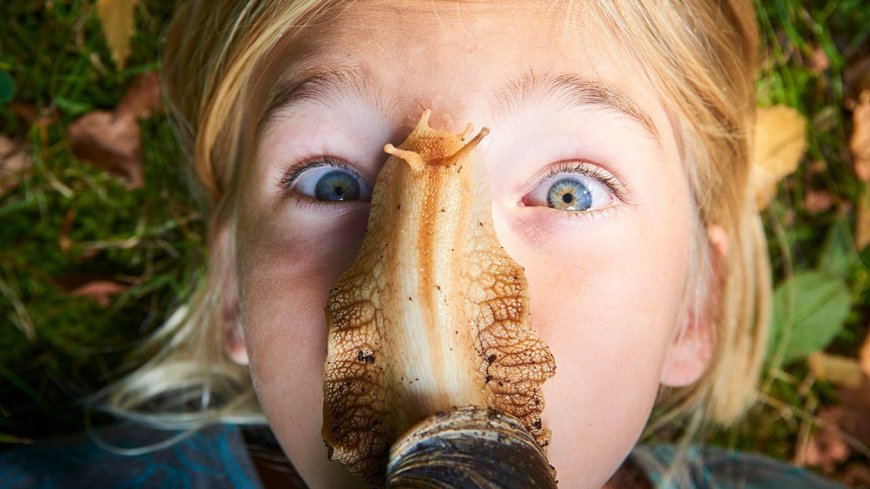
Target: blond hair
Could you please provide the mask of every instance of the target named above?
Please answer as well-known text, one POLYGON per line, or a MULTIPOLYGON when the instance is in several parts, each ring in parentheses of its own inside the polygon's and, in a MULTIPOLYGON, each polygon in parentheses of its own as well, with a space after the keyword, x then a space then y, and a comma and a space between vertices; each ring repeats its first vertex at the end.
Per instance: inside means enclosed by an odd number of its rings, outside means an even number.
MULTIPOLYGON (((637 61, 671 111, 682 158, 697 209, 696 242, 689 245, 695 259, 691 306, 697 317, 701 304, 709 302, 707 315, 715 327, 715 351, 710 367, 698 383, 660 396, 658 419, 667 420, 688 412, 727 424, 738 418, 754 398, 765 348, 770 289, 765 240, 748 184, 750 135, 754 117, 754 82, 758 37, 750 1, 664 0, 655 3, 628 1, 583 6, 587 15, 618 38, 627 58, 637 61), (729 252, 715 275, 704 228, 709 223, 721 226, 728 238, 729 252)), ((245 94, 257 69, 279 41, 284 42, 341 2, 309 0, 288 0, 219 2, 193 0, 181 6, 169 30, 163 74, 165 89, 182 142, 192 158, 196 179, 203 192, 210 227, 208 264, 191 297, 147 342, 142 351, 152 359, 113 388, 109 401, 115 411, 163 427, 194 427, 213 422, 264 422, 246 366, 235 365, 223 351, 224 330, 234 327, 235 292, 225 285, 232 273, 232 238, 223 235, 234 215, 234 176, 241 163, 240 135, 245 94)))

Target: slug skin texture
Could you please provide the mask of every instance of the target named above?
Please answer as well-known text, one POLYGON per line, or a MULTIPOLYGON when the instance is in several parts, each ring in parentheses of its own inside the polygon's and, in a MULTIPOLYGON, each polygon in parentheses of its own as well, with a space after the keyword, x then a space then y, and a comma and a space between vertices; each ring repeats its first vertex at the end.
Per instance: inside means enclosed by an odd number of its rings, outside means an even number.
POLYGON ((428 109, 412 132, 398 148, 386 144, 385 151, 391 155, 378 177, 373 194, 367 232, 354 265, 342 275, 330 293, 327 304, 328 348, 324 377, 323 437, 331 459, 336 459, 365 481, 375 484, 382 482, 390 445, 413 425, 431 414, 468 406, 489 407, 517 417, 543 449, 548 445, 551 432, 540 424, 544 403, 541 385, 555 373, 555 362, 548 348, 530 327, 528 286, 522 269, 500 246, 491 220, 491 200, 485 166, 474 158, 474 148, 489 132, 485 128, 471 140, 472 125, 459 135, 430 128, 428 109))

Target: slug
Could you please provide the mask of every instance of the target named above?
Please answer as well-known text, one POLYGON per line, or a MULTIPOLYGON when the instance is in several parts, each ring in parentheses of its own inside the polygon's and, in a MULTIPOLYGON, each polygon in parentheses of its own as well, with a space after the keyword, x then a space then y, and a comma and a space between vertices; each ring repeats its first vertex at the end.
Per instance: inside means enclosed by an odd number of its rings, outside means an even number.
POLYGON ((330 291, 327 303, 328 348, 324 374, 323 437, 331 457, 370 484, 382 484, 390 446, 413 425, 436 413, 467 407, 491 409, 517 418, 543 451, 549 442, 550 431, 540 423, 544 404, 541 385, 555 373, 555 361, 548 348, 530 327, 528 286, 522 269, 499 244, 491 218, 491 200, 485 168, 475 158, 474 148, 489 134, 485 127, 473 139, 471 123, 461 135, 430 128, 428 109, 401 146, 385 145, 389 157, 375 184, 366 235, 355 261, 330 291))

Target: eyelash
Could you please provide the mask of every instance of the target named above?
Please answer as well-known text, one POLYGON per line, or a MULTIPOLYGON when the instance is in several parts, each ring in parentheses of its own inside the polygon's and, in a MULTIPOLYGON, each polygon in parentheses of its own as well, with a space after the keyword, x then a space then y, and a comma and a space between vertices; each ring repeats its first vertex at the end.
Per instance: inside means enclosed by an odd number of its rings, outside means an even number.
MULTIPOLYGON (((550 179, 562 173, 571 173, 583 175, 596 179, 606 186, 614 195, 616 199, 626 204, 631 204, 628 200, 628 191, 618 176, 589 161, 579 160, 581 161, 568 161, 556 163, 548 169, 546 174, 536 182, 535 188, 544 184, 550 179)), ((579 211, 569 213, 575 215, 584 213, 589 214, 597 211, 579 211)))
POLYGON ((355 175, 364 181, 366 180, 362 175, 349 164, 338 158, 324 153, 318 156, 308 157, 298 161, 288 164, 278 180, 279 191, 282 198, 290 197, 296 200, 298 204, 308 207, 321 208, 341 204, 347 205, 347 202, 334 202, 323 200, 318 200, 292 191, 291 189, 301 175, 311 169, 326 166, 331 166, 343 169, 355 175))
POLYGON ((289 164, 283 172, 278 182, 280 189, 284 192, 289 192, 292 186, 301 174, 310 169, 325 166, 335 166, 346 170, 355 173, 345 162, 326 154, 318 156, 305 158, 299 161, 289 164))

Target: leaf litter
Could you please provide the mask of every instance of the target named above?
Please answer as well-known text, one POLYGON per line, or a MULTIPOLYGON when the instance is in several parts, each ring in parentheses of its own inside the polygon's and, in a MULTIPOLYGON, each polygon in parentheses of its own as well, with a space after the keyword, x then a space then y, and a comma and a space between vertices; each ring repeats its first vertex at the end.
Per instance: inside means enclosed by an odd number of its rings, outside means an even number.
POLYGON ((73 122, 69 127, 67 133, 69 149, 76 158, 89 163, 108 172, 124 178, 129 189, 138 188, 144 184, 142 165, 141 132, 138 121, 161 112, 159 76, 157 72, 149 72, 140 75, 135 78, 114 111, 98 110, 90 112, 73 122))

